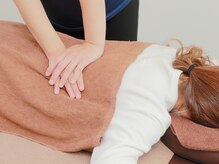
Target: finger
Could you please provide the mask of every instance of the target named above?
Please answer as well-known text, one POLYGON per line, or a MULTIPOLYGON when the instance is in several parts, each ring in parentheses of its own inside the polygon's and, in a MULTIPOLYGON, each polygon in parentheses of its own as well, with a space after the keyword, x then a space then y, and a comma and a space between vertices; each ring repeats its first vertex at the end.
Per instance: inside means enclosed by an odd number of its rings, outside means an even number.
POLYGON ((81 91, 85 90, 84 89, 83 75, 82 72, 77 82, 80 92, 81 91))
POLYGON ((67 92, 71 98, 75 98, 75 95, 70 83, 68 81, 65 85, 67 92))
POLYGON ((75 68, 77 64, 74 60, 74 62, 72 61, 65 69, 63 73, 63 77, 62 75, 59 87, 63 87, 67 81, 70 75, 73 71, 75 68))
POLYGON ((83 69, 84 69, 84 66, 80 63, 81 64, 77 65, 74 71, 74 72, 70 78, 70 82, 72 83, 75 83, 77 81, 81 74, 83 69))
POLYGON ((74 84, 71 84, 71 86, 75 94, 76 98, 76 99, 80 99, 81 98, 81 94, 79 90, 78 86, 75 82, 74 84))
POLYGON ((60 78, 59 80, 59 77, 54 86, 54 92, 55 94, 59 94, 60 90, 59 85, 60 78))
POLYGON ((66 54, 62 54, 55 59, 51 59, 50 64, 49 62, 49 67, 47 69, 45 74, 46 76, 50 76, 51 74, 54 70, 60 61, 64 59, 65 55, 66 54))
POLYGON ((71 61, 71 57, 69 56, 65 56, 67 57, 63 59, 58 65, 53 72, 51 77, 49 81, 50 84, 53 85, 62 72, 65 68, 71 61))
POLYGON ((59 94, 60 90, 59 85, 59 80, 60 82, 59 77, 54 86, 54 92, 55 94, 59 94))

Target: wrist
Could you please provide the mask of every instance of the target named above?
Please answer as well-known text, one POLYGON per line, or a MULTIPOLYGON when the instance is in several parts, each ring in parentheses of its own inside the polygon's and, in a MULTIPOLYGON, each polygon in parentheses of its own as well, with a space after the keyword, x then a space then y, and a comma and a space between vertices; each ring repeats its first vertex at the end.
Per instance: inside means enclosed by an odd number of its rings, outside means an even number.
POLYGON ((104 50, 105 46, 105 39, 103 42, 97 43, 85 40, 84 43, 85 44, 89 44, 97 47, 101 52, 101 54, 104 50))
POLYGON ((50 59, 54 57, 56 57, 62 54, 66 49, 67 48, 63 45, 58 47, 57 47, 51 50, 45 50, 45 53, 48 59, 50 59))

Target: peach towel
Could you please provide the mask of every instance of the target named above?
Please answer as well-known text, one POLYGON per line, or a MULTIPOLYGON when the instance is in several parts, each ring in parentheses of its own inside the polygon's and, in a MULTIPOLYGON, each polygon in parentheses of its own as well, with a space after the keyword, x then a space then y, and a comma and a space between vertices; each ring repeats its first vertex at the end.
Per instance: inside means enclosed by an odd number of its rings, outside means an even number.
MULTIPOLYGON (((44 76, 48 63, 47 58, 25 25, 18 23, 2 22, 0 24, 0 36, 1 40, 0 49, 0 92, 1 96, 0 103, 0 131, 15 134, 49 146, 52 148, 67 152, 74 152, 82 150, 89 150, 100 144, 100 139, 109 123, 114 112, 115 98, 123 74, 126 69, 148 44, 144 43, 136 42, 107 41, 105 50, 102 57, 85 68, 83 75, 84 75, 85 91, 82 92, 82 99, 78 100, 69 98, 66 90, 62 89, 60 95, 55 95, 53 91, 53 87, 49 85, 48 81, 49 77, 44 76)), ((67 47, 80 42, 80 40, 61 33, 58 33, 61 38, 67 47)))

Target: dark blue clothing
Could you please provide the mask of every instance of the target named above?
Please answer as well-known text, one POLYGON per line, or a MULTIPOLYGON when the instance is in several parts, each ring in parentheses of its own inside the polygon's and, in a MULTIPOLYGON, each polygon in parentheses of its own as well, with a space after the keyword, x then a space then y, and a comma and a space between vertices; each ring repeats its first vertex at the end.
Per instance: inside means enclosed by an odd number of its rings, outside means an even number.
MULTIPOLYGON (((68 28, 76 30, 80 30, 84 28, 83 27, 82 14, 79 0, 41 0, 41 1, 48 16, 52 24, 63 28, 68 28)), ((115 16, 127 6, 132 0, 105 0, 106 8, 106 22, 115 16)))
POLYGON ((132 1, 130 0, 105 0, 106 6, 106 20, 108 20, 115 16, 116 15, 123 9, 132 1))

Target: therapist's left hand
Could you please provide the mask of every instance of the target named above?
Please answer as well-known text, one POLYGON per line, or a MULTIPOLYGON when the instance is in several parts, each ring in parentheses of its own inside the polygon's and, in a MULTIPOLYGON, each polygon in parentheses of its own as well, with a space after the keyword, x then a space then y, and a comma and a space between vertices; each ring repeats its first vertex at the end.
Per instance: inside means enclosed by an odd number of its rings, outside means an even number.
MULTIPOLYGON (((56 84, 57 86, 57 81, 59 81, 59 87, 62 88, 66 83, 68 81, 73 84, 81 77, 82 72, 85 67, 96 60, 103 55, 104 46, 97 45, 89 42, 84 41, 83 43, 74 45, 66 49, 61 55, 54 57, 49 58, 49 66, 46 71, 46 76, 51 76, 50 81, 49 79, 49 84, 52 85, 56 84)), ((80 81, 84 81, 82 80, 80 79, 80 81)))

